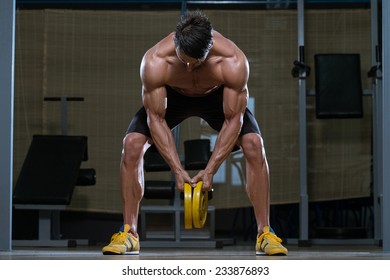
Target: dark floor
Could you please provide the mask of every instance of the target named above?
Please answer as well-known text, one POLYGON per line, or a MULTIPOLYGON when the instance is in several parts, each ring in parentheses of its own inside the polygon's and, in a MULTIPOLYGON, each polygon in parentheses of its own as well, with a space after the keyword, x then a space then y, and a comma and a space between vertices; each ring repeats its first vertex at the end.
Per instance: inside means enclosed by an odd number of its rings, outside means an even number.
POLYGON ((77 259, 88 260, 108 260, 112 259, 139 260, 151 260, 155 259, 162 260, 172 260, 199 259, 222 260, 271 260, 275 259, 292 260, 364 260, 368 259, 375 260, 390 260, 390 253, 384 252, 381 247, 372 245, 313 245, 309 247, 300 247, 296 245, 290 245, 286 246, 289 250, 288 256, 255 256, 254 244, 241 244, 239 245, 231 245, 220 248, 141 248, 140 255, 112 256, 105 256, 101 254, 102 245, 96 246, 80 246, 73 248, 66 248, 43 247, 39 248, 19 247, 14 247, 11 252, 0 252, 0 260, 53 260, 73 260, 77 259))

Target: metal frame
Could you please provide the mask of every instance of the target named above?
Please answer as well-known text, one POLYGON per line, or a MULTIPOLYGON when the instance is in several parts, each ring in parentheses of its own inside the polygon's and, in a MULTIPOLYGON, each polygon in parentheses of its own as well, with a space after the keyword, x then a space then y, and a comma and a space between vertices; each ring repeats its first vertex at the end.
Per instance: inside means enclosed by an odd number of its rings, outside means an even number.
MULTIPOLYGON (((181 217, 184 210, 183 206, 172 204, 174 205, 149 205, 141 206, 140 216, 141 222, 141 235, 140 235, 143 247, 156 247, 154 246, 163 247, 169 246, 170 247, 211 247, 215 248, 218 247, 218 243, 215 239, 215 206, 208 206, 208 210, 209 230, 207 235, 201 234, 199 232, 191 233, 182 231, 181 217), (170 233, 160 232, 148 233, 146 229, 146 213, 172 213, 174 216, 174 230, 170 233)), ((175 195, 179 195, 177 191, 175 195)))
MULTIPOLYGON (((382 75, 379 70, 377 70, 376 77, 372 79, 372 116, 372 125, 373 135, 372 139, 373 143, 373 198, 375 223, 374 224, 374 238, 378 243, 382 238, 382 226, 381 222, 382 212, 381 206, 382 194, 382 186, 383 182, 382 178, 383 174, 383 169, 380 164, 383 159, 383 154, 380 152, 383 141, 381 136, 382 132, 381 128, 383 124, 383 112, 381 106, 383 102, 382 87, 382 80, 378 77, 382 75)), ((379 68, 380 62, 379 55, 378 24, 377 20, 378 12, 378 0, 371 0, 371 36, 372 64, 379 68)))
POLYGON ((390 27, 389 29, 390 20, 388 16, 390 12, 390 1, 382 1, 382 48, 383 70, 383 89, 382 93, 383 99, 382 108, 383 112, 383 126, 379 129, 383 129, 382 140, 380 150, 382 151, 383 157, 380 166, 383 171, 382 174, 382 187, 383 195, 382 204, 383 246, 383 251, 390 252, 390 171, 390 127, 390 98, 389 94, 390 90, 390 80, 389 76, 390 70, 390 54, 388 47, 390 44, 390 27))
POLYGON ((14 204, 15 209, 34 210, 39 210, 38 231, 38 240, 13 240, 12 242, 13 246, 34 247, 48 246, 53 247, 75 247, 78 245, 88 245, 90 241, 86 240, 77 240, 69 239, 71 240, 60 239, 59 224, 59 211, 66 209, 66 205, 48 205, 18 204, 14 204))
MULTIPOLYGON (((390 220, 388 216, 390 212, 390 190, 388 186, 390 182, 390 173, 383 170, 389 170, 390 166, 390 147, 384 143, 390 143, 390 99, 389 94, 384 94, 390 90, 390 83, 385 74, 389 70, 390 60, 390 55, 387 51, 387 47, 382 47, 383 65, 383 89, 380 70, 377 70, 376 76, 373 80, 372 90, 371 94, 364 94, 373 96, 372 108, 373 114, 373 170, 374 212, 375 218, 374 239, 341 240, 343 241, 328 239, 311 239, 309 243, 316 244, 377 244, 383 241, 383 251, 390 251, 390 220)), ((307 183, 307 159, 306 108, 306 86, 303 73, 300 73, 298 89, 299 93, 299 154, 300 162, 299 167, 300 171, 299 175, 300 181, 300 231, 298 244, 307 244, 308 238, 308 206, 307 183)), ((378 0, 371 0, 371 22, 372 44, 372 61, 379 69, 380 61, 378 51, 378 24, 377 20, 378 12, 378 0)), ((304 0, 298 0, 297 10, 298 14, 298 60, 303 63, 304 29, 304 0)), ((387 1, 383 1, 382 8, 383 46, 387 46, 390 42, 390 30, 388 26, 390 22, 387 16, 390 11, 390 3, 387 1)), ((316 95, 312 93, 308 95, 316 95)))
POLYGON ((11 241, 12 237, 12 201, 13 167, 13 147, 14 101, 14 61, 15 39, 15 0, 1 0, 0 4, 0 94, 0 167, 0 246, 0 250, 10 251, 12 247, 11 241))
MULTIPOLYGON (((309 199, 307 191, 307 143, 306 120, 306 73, 303 72, 299 74, 298 85, 299 103, 298 107, 299 111, 299 170, 300 208, 300 220, 299 243, 302 245, 308 241, 308 225, 309 221, 308 218, 309 206, 308 208, 309 199)), ((304 64, 304 0, 298 0, 297 10, 298 16, 298 61, 304 64)))

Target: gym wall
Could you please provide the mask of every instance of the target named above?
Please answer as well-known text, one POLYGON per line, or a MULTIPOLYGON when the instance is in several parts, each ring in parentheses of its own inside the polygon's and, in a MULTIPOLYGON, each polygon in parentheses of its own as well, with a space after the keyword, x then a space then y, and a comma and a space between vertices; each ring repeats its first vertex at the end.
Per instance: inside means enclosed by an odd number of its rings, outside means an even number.
MULTIPOLYGON (((89 161, 83 163, 83 167, 94 167, 97 172, 97 186, 76 189, 69 209, 74 210, 115 213, 121 213, 121 201, 119 189, 119 164, 123 135, 131 118, 141 105, 141 86, 139 76, 139 64, 145 51, 175 28, 180 11, 127 11, 36 9, 17 11, 16 36, 14 157, 14 182, 19 173, 33 134, 61 134, 60 102, 43 102, 43 97, 56 96, 85 97, 85 102, 68 102, 68 135, 88 135, 89 161)), ((206 12, 216 29, 235 42, 247 55, 250 65, 249 93, 255 100, 255 114, 260 126, 264 140, 271 173, 271 200, 274 205, 299 202, 298 151, 298 81, 291 76, 292 63, 297 58, 297 12, 292 10, 257 10, 223 11, 211 10, 206 12)), ((371 170, 371 97, 364 97, 364 117, 360 119, 319 120, 315 118, 315 106, 314 97, 308 97, 308 184, 310 201, 317 201, 370 196, 371 170)), ((306 63, 314 69, 314 53, 359 53, 361 58, 363 89, 370 89, 370 81, 365 75, 371 65, 370 32, 370 10, 307 10, 306 15, 306 63)), ((218 209, 250 206, 243 184, 233 184, 228 175, 227 180, 215 186, 215 194, 212 202, 218 209)), ((198 119, 194 118, 183 123, 180 128, 181 144, 179 153, 183 153, 182 141, 195 138, 205 133, 198 119)), ((308 79, 308 89, 314 89, 314 72, 308 79)), ((227 176, 234 167, 228 162, 225 166, 227 176)), ((168 173, 153 175, 163 178, 170 178, 168 173)))

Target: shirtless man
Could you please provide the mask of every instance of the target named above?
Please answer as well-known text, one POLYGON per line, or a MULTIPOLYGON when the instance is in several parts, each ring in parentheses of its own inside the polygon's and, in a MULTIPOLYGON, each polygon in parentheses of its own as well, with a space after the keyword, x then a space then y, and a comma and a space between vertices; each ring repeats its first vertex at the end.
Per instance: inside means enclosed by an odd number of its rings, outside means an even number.
POLYGON ((120 177, 124 224, 118 233, 112 236, 111 243, 102 249, 103 254, 131 254, 138 253, 140 248, 137 230, 139 207, 144 192, 143 155, 152 142, 169 165, 175 176, 177 189, 182 192, 185 181, 194 187, 198 181, 203 181, 203 190, 212 189, 214 174, 235 147, 241 148, 246 159, 246 191, 254 209, 258 230, 256 246, 256 254, 287 255, 287 249, 281 245, 282 240, 275 235, 269 224, 270 194, 269 172, 263 142, 257 122, 251 112, 246 108, 249 94, 247 84, 249 76, 249 65, 244 53, 232 42, 213 29, 207 17, 200 11, 188 11, 180 20, 175 31, 167 36, 146 52, 142 60, 140 72, 142 83, 143 106, 135 115, 128 128, 124 139, 120 170, 120 177), (191 178, 181 165, 171 130, 185 119, 192 116, 202 117, 214 129, 219 132, 212 155, 206 167, 191 178))

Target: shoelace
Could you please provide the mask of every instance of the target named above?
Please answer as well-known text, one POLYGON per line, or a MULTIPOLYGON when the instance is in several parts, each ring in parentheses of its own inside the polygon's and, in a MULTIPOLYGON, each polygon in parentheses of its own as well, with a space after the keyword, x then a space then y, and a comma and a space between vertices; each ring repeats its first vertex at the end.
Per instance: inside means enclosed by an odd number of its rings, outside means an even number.
POLYGON ((274 234, 270 232, 265 232, 267 233, 264 233, 258 237, 258 240, 260 240, 260 243, 263 239, 267 238, 267 240, 271 240, 271 242, 276 242, 274 243, 278 242, 281 243, 282 241, 282 239, 278 237, 274 234))
POLYGON ((111 239, 111 243, 121 244, 125 243, 125 240, 127 240, 127 233, 123 232, 118 232, 113 235, 111 239))

